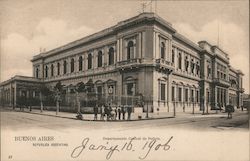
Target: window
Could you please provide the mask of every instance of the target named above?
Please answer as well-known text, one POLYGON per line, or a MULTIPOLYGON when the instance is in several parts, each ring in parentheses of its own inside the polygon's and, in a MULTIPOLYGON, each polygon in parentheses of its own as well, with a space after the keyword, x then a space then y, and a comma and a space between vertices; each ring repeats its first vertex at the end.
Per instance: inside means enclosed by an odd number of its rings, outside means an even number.
POLYGON ((92 67, 92 54, 90 52, 88 55, 88 69, 91 69, 92 67))
POLYGON ((36 78, 40 77, 39 76, 39 70, 40 69, 36 68, 36 78))
POLYGON ((165 59, 165 44, 166 43, 162 42, 161 43, 160 49, 161 59, 165 59))
POLYGON ((78 64, 79 62, 79 71, 82 71, 83 67, 83 60, 82 56, 80 56, 78 62, 79 60, 78 64))
POLYGON ((196 94, 196 101, 198 104, 199 100, 199 91, 197 89, 196 94))
POLYGON ((176 62, 175 61, 175 53, 173 48, 172 50, 172 63, 176 62))
POLYGON ((113 94, 114 92, 114 85, 109 85, 108 88, 108 92, 109 94, 113 94))
POLYGON ((182 67, 182 56, 180 52, 179 51, 178 60, 178 68, 181 69, 182 67))
POLYGON ((182 88, 179 87, 178 90, 178 101, 181 102, 182 100, 182 88))
POLYGON ((102 67, 102 51, 99 51, 98 54, 98 63, 97 61, 98 67, 102 67))
POLYGON ((45 69, 45 78, 49 77, 48 76, 48 66, 46 66, 45 69))
POLYGON ((185 58, 185 70, 188 71, 189 63, 187 55, 185 58))
POLYGON ((211 102, 210 101, 210 93, 208 89, 207 91, 207 103, 211 102))
POLYGON ((98 94, 102 94, 102 86, 97 86, 97 92, 98 94))
POLYGON ((127 83, 127 95, 133 95, 134 93, 134 83, 127 83))
POLYGON ((97 90, 98 100, 101 100, 102 98, 102 86, 97 86, 97 90))
POLYGON ((51 64, 51 76, 54 76, 54 66, 55 65, 51 64))
POLYGON ((60 75, 60 63, 58 61, 57 66, 57 75, 60 75))
POLYGON ((200 66, 198 61, 196 64, 196 74, 199 75, 200 71, 200 66))
POLYGON ((71 73, 74 72, 74 59, 72 57, 71 62, 71 73))
POLYGON ((207 67, 207 77, 210 77, 211 75, 211 68, 209 64, 207 67))
POLYGON ((188 89, 185 89, 185 102, 188 102, 188 89))
POLYGON ((68 73, 67 72, 67 64, 66 59, 63 64, 64 68, 64 74, 68 73))
POLYGON ((161 89, 161 100, 163 100, 164 102, 165 98, 165 86, 167 86, 163 83, 162 82, 160 87, 161 89))
POLYGON ((114 63, 114 49, 115 48, 111 47, 110 46, 108 54, 109 56, 109 65, 115 64, 114 63))
POLYGON ((127 60, 129 60, 133 58, 134 56, 134 45, 133 41, 129 41, 127 47, 127 60))
POLYGON ((175 88, 176 87, 172 86, 172 102, 176 101, 175 100, 175 88))
POLYGON ((194 90, 192 88, 191 93, 191 101, 194 102, 194 90))
POLYGON ((194 69, 195 65, 193 58, 191 61, 191 69, 192 75, 194 73, 194 69))

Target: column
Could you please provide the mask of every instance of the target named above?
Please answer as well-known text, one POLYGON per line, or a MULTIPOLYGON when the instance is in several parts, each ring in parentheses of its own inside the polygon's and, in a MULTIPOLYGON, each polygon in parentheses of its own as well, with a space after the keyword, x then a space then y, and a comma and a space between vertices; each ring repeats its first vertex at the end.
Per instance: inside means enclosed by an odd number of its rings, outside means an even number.
POLYGON ((160 47, 159 49, 160 44, 159 37, 159 33, 157 33, 155 34, 156 38, 156 45, 155 43, 156 51, 154 57, 156 59, 160 58, 160 47))
POLYGON ((88 69, 88 65, 87 67, 88 63, 87 59, 88 57, 88 52, 87 52, 83 54, 83 71, 87 71, 88 69))
POLYGON ((140 31, 137 44, 138 48, 138 53, 137 58, 142 58, 141 48, 142 46, 142 35, 140 31))
POLYGON ((214 98, 214 107, 218 106, 217 105, 217 103, 218 99, 217 101, 218 91, 216 87, 214 89, 214 95, 215 93, 214 98))
POLYGON ((124 60, 123 51, 123 41, 121 37, 119 41, 120 42, 119 46, 120 52, 119 50, 119 55, 120 61, 124 60))
POLYGON ((98 64, 97 60, 97 56, 98 52, 96 49, 93 51, 93 54, 92 59, 93 57, 92 62, 92 69, 98 68, 97 67, 97 62, 98 64))
POLYGON ((227 106, 229 103, 229 92, 227 88, 225 91, 226 103, 227 106))
POLYGON ((120 61, 120 48, 119 43, 120 43, 118 38, 116 45, 115 51, 114 54, 115 58, 114 63, 117 64, 115 63, 120 61))
POLYGON ((153 53, 152 57, 155 58, 156 50, 156 32, 154 30, 153 35, 153 52, 152 55, 153 53))

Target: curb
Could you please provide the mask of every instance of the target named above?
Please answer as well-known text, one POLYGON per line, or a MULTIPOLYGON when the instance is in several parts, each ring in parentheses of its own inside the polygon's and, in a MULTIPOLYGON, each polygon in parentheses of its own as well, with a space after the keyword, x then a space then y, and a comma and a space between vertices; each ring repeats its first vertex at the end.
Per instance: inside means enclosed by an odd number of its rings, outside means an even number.
MULTIPOLYGON (((168 116, 170 117, 166 117, 152 118, 148 118, 133 120, 108 120, 110 121, 104 120, 96 120, 84 119, 80 121, 86 121, 101 122, 122 122, 135 121, 139 121, 152 120, 163 119, 176 118, 172 116, 168 116)), ((16 112, 20 112, 32 114, 42 115, 47 116, 56 117, 70 119, 75 120, 79 120, 73 117, 67 117, 58 115, 54 115, 41 113, 34 112, 24 111, 14 111, 16 112)), ((9 109, 7 109, 11 111, 13 110, 9 109)))

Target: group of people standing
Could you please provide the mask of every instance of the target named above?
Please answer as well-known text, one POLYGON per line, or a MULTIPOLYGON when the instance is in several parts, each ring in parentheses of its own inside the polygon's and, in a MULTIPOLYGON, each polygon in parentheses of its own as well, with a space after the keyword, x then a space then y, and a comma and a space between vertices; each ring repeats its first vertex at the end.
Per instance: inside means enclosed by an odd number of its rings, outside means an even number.
POLYGON ((96 105, 94 108, 94 120, 98 120, 98 114, 100 114, 100 120, 108 120, 106 121, 113 120, 126 120, 125 115, 126 117, 126 112, 127 114, 127 120, 131 120, 132 106, 117 106, 113 108, 112 108, 110 104, 109 105, 105 104, 103 105, 96 105))

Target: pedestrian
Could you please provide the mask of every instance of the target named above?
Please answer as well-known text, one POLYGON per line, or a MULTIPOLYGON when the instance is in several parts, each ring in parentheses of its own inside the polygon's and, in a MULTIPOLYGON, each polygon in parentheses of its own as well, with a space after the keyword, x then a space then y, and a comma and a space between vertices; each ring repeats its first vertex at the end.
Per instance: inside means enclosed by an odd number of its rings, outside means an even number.
POLYGON ((121 108, 122 107, 118 106, 118 118, 120 121, 121 117, 121 108))
POLYGON ((108 108, 106 104, 105 103, 104 110, 104 114, 106 118, 107 121, 108 119, 108 115, 109 111, 108 113, 108 108))
POLYGON ((121 109, 122 115, 122 119, 125 120, 125 116, 126 110, 124 106, 122 106, 121 109))
POLYGON ((115 110, 115 121, 117 119, 118 107, 116 105, 115 110))
POLYGON ((111 104, 109 104, 108 109, 108 118, 111 119, 112 119, 112 115, 111 115, 113 110, 112 109, 111 104))
POLYGON ((232 119, 232 112, 234 112, 234 108, 233 105, 227 105, 226 108, 226 110, 225 110, 228 114, 228 119, 232 119))
POLYGON ((98 106, 97 104, 94 108, 94 120, 97 120, 98 110, 98 106))
POLYGON ((128 115, 127 120, 131 120, 132 106, 128 106, 127 109, 128 115))

